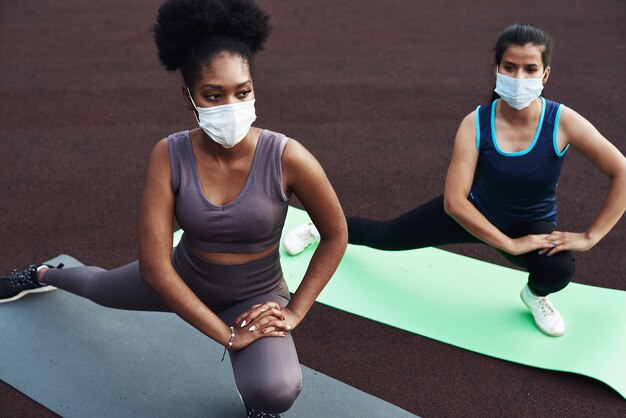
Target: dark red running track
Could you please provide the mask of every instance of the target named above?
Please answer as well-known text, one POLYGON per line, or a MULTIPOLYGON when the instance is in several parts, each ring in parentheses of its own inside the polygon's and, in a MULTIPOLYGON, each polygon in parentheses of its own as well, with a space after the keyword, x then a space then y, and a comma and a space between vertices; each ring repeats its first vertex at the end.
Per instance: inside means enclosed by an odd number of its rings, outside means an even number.
MULTIPOLYGON (((258 60, 256 78, 258 125, 288 134, 304 143, 321 161, 337 191, 347 214, 384 218, 393 216, 441 192, 453 138, 461 117, 489 98, 493 81, 491 48, 500 29, 517 21, 529 21, 550 30, 556 40, 551 79, 545 95, 578 110, 622 150, 626 151, 626 25, 626 3, 621 0, 487 1, 366 0, 264 1, 260 3, 273 15, 274 33, 258 60)), ((136 258, 136 222, 144 171, 152 144, 169 133, 196 125, 181 100, 178 76, 166 74, 159 66, 149 30, 156 12, 155 1, 2 0, 0 8, 0 271, 67 252, 87 263, 111 268, 136 258)), ((482 356, 316 304, 296 334, 302 363, 424 417, 509 416, 625 416, 626 402, 606 385, 585 377, 530 368, 482 356)), ((569 153, 559 191, 561 229, 582 230, 592 221, 609 182, 573 151, 569 153)), ((578 257, 578 282, 626 290, 624 251, 626 224, 623 220, 595 249, 578 257)), ((47 416, 53 414, 5 384, 0 384, 0 416, 47 416)), ((494 251, 476 245, 449 247, 455 251, 496 263, 505 263, 494 251)))

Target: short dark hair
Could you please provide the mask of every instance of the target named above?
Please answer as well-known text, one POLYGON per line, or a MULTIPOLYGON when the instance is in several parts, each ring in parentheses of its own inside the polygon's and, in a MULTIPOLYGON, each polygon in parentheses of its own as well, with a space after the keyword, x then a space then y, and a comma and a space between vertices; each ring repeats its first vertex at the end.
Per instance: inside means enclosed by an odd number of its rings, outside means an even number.
POLYGON ((196 79, 201 69, 209 67, 214 56, 223 51, 228 51, 244 59, 251 73, 253 72, 253 56, 260 51, 271 30, 268 17, 252 0, 167 0, 159 9, 153 29, 155 42, 158 48, 159 59, 168 71, 180 70, 184 81, 189 88, 196 79))

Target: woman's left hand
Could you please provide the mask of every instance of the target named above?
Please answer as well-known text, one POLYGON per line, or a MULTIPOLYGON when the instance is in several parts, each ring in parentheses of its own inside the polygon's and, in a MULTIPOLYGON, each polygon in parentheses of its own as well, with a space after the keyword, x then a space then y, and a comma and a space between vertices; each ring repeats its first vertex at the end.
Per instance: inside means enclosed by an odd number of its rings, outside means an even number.
POLYGON ((297 326, 298 322, 297 316, 286 307, 282 307, 276 302, 269 301, 262 304, 258 304, 254 305, 238 316, 235 320, 235 326, 239 328, 246 328, 251 332, 257 332, 264 334, 276 331, 282 331, 286 333, 290 332, 297 326))
POLYGON ((558 231, 554 231, 547 236, 546 240, 552 243, 552 248, 544 249, 540 250, 538 254, 550 256, 562 251, 568 250, 573 251, 582 252, 587 251, 595 245, 591 238, 585 233, 579 233, 558 231))

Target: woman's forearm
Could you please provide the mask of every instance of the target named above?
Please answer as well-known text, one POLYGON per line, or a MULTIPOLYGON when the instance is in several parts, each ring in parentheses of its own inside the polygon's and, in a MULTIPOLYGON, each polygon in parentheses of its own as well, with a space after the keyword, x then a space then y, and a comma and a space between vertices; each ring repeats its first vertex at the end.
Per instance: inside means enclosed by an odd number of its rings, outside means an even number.
POLYGON ((144 282, 157 293, 168 307, 176 314, 195 328, 210 338, 223 345, 227 344, 230 338, 230 330, 228 326, 204 304, 182 280, 171 266, 152 266, 140 262, 140 266, 144 282))
POLYGON ((322 238, 310 262, 306 272, 301 282, 287 306, 301 321, 307 313, 315 301, 334 273, 342 258, 347 245, 347 233, 343 233, 336 237, 331 239, 326 239, 322 238))
POLYGON ((592 246, 598 243, 615 225, 623 215, 626 210, 626 174, 613 178, 609 189, 597 216, 585 233, 591 241, 592 246))
POLYGON ((444 195, 444 210, 450 216, 472 235, 489 245, 493 247, 507 252, 511 252, 511 238, 503 233, 490 222, 485 217, 467 198, 451 198, 444 195))

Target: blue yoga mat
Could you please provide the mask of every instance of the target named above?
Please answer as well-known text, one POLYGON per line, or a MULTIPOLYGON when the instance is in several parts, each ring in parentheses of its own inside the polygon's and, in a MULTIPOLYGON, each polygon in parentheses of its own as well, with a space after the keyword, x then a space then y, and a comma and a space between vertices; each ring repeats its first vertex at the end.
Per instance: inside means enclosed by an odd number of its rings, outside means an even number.
MULTIPOLYGON (((64 417, 199 417, 210 418, 245 417, 245 409, 237 394, 229 360, 220 362, 223 349, 173 314, 123 311, 101 307, 88 300, 57 289, 50 293, 29 295, 15 302, 0 305, 0 364, 0 378, 36 401, 64 417)), ((409 418, 416 416, 303 365, 303 389, 296 403, 283 417, 373 417, 409 418)), ((61 256, 49 261, 52 265, 61 261, 68 267, 81 264, 70 256, 61 256)))

